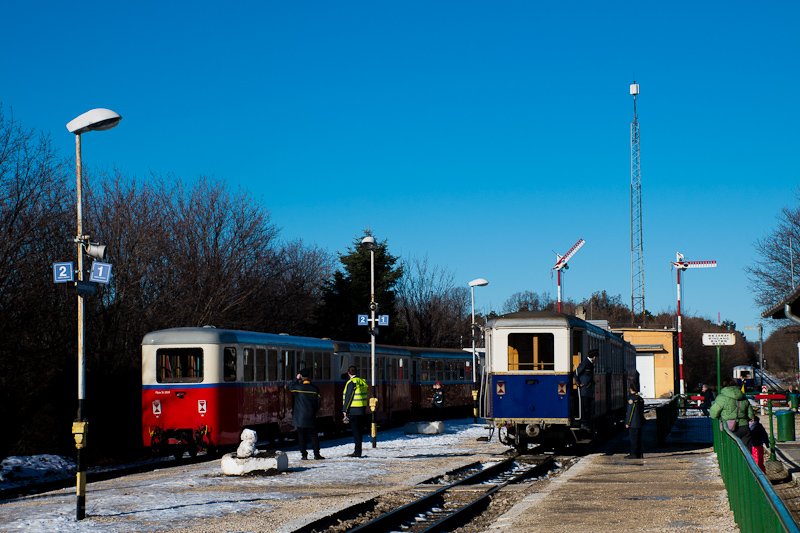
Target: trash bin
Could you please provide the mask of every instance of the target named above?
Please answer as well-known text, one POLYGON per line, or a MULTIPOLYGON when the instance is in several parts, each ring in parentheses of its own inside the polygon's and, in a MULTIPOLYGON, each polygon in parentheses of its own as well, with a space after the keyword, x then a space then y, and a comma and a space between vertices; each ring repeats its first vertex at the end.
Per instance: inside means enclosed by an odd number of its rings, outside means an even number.
POLYGON ((791 393, 789 394, 790 406, 793 411, 797 411, 798 409, 798 405, 800 397, 800 395, 796 393, 791 393))
POLYGON ((795 437, 794 412, 790 410, 785 410, 783 411, 776 412, 777 426, 777 440, 781 442, 794 441, 795 437))

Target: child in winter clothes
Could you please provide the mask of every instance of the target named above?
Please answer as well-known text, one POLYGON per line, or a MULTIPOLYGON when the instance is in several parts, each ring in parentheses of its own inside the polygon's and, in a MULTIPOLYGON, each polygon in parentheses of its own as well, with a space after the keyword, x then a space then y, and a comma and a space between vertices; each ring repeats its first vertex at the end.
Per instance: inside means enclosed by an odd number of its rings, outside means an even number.
POLYGON ((754 419, 749 422, 750 433, 751 437, 751 454, 754 460, 761 470, 765 473, 764 454, 764 446, 769 444, 769 438, 763 426, 760 424, 758 416, 754 416, 754 419))

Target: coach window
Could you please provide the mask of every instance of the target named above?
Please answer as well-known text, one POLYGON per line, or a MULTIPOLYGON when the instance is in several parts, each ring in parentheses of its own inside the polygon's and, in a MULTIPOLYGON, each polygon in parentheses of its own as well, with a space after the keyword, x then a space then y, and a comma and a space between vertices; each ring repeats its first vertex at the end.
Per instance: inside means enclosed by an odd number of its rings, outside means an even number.
POLYGON ((254 375, 255 363, 254 350, 251 348, 243 348, 243 356, 244 374, 243 381, 254 381, 254 375))
POLYGON ((296 355, 295 351, 291 350, 286 350, 284 353, 284 380, 294 380, 296 376, 295 369, 295 365, 296 355))
POLYGON ((158 383, 190 383, 201 382, 203 378, 202 367, 202 350, 199 348, 181 348, 163 349, 157 349, 157 372, 156 377, 158 383))
POLYGON ((550 333, 509 333, 508 338, 508 371, 519 370, 554 370, 554 335, 550 333))
POLYGON ((323 375, 322 362, 323 357, 321 352, 313 352, 313 378, 311 379, 317 380, 321 380, 323 375))
POLYGON ((443 361, 440 360, 435 362, 435 380, 442 381, 444 380, 444 365, 443 361))
POLYGON ((322 352, 322 380, 331 380, 331 366, 332 354, 329 352, 322 352))
POLYGON ((236 381, 237 376, 236 355, 236 349, 233 347, 226 347, 224 350, 223 364, 224 368, 224 382, 236 381))
POLYGON ((269 349, 267 353, 267 381, 274 381, 278 379, 278 356, 277 351, 273 349, 269 349))
POLYGON ((255 370, 255 381, 266 381, 266 350, 263 348, 256 348, 256 357, 255 361, 256 365, 255 370))

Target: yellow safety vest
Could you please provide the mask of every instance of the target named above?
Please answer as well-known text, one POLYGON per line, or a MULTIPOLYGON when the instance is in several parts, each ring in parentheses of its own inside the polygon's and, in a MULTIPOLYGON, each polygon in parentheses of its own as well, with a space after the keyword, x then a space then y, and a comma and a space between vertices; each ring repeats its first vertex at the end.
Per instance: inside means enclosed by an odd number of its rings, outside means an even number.
POLYGON ((353 395, 352 400, 349 406, 345 405, 345 408, 366 407, 367 405, 368 387, 367 383, 363 378, 357 377, 352 377, 346 384, 343 393, 343 405, 347 400, 346 396, 347 386, 352 382, 354 385, 353 395))

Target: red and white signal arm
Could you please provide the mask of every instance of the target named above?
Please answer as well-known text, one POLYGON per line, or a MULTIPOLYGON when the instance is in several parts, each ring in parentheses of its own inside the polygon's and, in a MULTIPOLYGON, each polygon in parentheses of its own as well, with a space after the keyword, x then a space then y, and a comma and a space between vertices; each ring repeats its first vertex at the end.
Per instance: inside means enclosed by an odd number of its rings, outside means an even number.
POLYGON ((505 382, 503 381, 499 381, 497 382, 496 383, 496 394, 499 395, 505 395, 506 392, 505 387, 505 382))
POLYGON ((152 408, 153 414, 158 417, 161 413, 161 404, 160 400, 153 400, 152 404, 152 408))
POLYGON ((207 410, 207 407, 206 400, 198 400, 198 412, 201 414, 206 414, 207 410))
POLYGON ((558 394, 561 395, 566 395, 567 391, 567 383, 563 382, 559 382, 558 385, 558 394))

